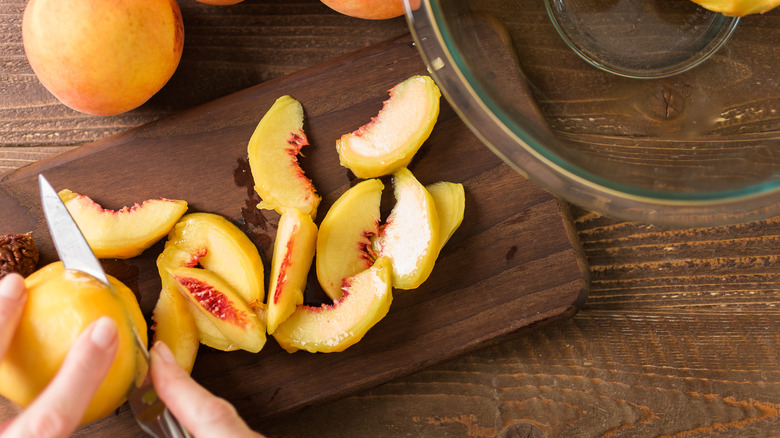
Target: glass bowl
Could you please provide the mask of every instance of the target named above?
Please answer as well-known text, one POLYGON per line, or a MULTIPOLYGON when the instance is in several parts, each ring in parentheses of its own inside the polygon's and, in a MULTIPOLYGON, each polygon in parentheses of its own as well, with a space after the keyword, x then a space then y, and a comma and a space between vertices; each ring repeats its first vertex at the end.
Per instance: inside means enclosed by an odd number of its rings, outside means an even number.
POLYGON ((407 19, 420 53, 444 95, 474 133, 507 163, 537 183, 570 202, 615 218, 680 227, 731 224, 780 215, 780 59, 775 48, 780 38, 780 14, 776 11, 735 19, 703 9, 688 0, 407 0, 407 19))

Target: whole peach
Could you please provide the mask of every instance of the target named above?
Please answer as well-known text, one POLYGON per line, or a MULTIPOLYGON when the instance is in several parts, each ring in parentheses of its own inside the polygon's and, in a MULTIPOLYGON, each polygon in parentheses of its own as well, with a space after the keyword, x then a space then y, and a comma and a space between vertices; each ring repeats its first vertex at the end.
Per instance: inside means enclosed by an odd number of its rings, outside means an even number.
POLYGON ((403 15, 405 11, 404 7, 403 0, 320 0, 332 9, 345 15, 359 18, 379 20, 393 18, 403 15))
POLYGON ((182 54, 184 31, 180 10, 176 0, 30 0, 24 11, 22 29, 24 48, 31 67, 43 85, 65 105, 82 112, 97 115, 111 115, 126 112, 143 104, 163 87, 176 70, 182 54))

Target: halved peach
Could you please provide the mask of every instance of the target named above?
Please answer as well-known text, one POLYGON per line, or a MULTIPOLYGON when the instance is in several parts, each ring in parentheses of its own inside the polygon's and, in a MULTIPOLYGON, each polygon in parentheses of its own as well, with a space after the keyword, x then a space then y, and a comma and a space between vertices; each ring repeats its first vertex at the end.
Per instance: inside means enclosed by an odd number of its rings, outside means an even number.
POLYGON ((124 402, 128 391, 138 372, 136 334, 146 346, 147 336, 146 323, 133 291, 113 277, 108 276, 113 292, 103 283, 87 274, 78 271, 65 269, 62 262, 54 262, 33 273, 25 281, 28 291, 27 299, 23 306, 21 319, 12 336, 8 350, 0 362, 0 394, 24 408, 34 401, 55 376, 75 340, 90 323, 106 315, 117 323, 118 335, 116 355, 106 377, 101 383, 80 420, 81 425, 110 414, 124 402))
POLYGON ((278 98, 258 124, 248 143, 248 159, 255 184, 255 189, 262 200, 257 208, 275 210, 281 214, 281 207, 297 208, 314 218, 321 198, 317 194, 311 180, 305 176, 296 158, 302 147, 309 144, 303 129, 303 109, 300 103, 291 97, 286 95, 278 98))
POLYGON ((315 261, 318 279, 322 288, 331 299, 337 299, 341 296, 343 279, 349 277, 369 268, 375 262, 371 248, 371 237, 378 235, 379 229, 381 196, 384 186, 379 179, 370 179, 359 183, 342 194, 328 211, 320 226, 316 248, 317 256, 315 261))
POLYGON ((315 307, 303 305, 297 307, 294 313, 277 328, 273 335, 281 347, 291 353, 301 349, 311 352, 336 352, 341 351, 358 342, 367 332, 372 327, 386 315, 392 301, 391 270, 390 261, 386 258, 379 258, 372 267, 351 277, 344 279, 342 296, 332 304, 315 307))
POLYGON ((462 222, 465 210, 465 192, 462 184, 442 181, 424 186, 433 199, 439 220, 440 242, 440 251, 462 222))
POLYGON ((172 278, 176 281, 179 291, 198 307, 224 336, 237 347, 253 353, 260 351, 266 342, 265 328, 253 310, 229 284, 213 272, 203 269, 187 267, 181 267, 168 271, 172 278))
POLYGON ((351 133, 343 136, 336 142, 341 164, 360 178, 372 178, 390 174, 408 165, 414 155, 431 133, 438 117, 440 104, 440 90, 429 76, 412 76, 389 90, 389 99, 385 101, 382 109, 370 122, 351 133))
POLYGON ((440 248, 439 221, 433 198, 408 169, 402 168, 393 174, 394 192, 396 202, 379 236, 373 243, 377 255, 387 257, 392 261, 393 273, 393 286, 400 289, 414 289, 424 282, 431 273, 440 248))
MULTIPOLYGON (((199 266, 216 274, 229 284, 242 298, 245 302, 255 305, 262 302, 264 298, 264 271, 262 260, 256 247, 252 242, 239 228, 223 217, 209 213, 193 213, 185 216, 171 230, 163 252, 157 260, 158 271, 162 281, 163 293, 174 296, 178 295, 176 282, 172 279, 168 271, 180 267, 195 267, 199 266)), ((188 308, 197 331, 200 342, 215 349, 231 350, 233 343, 224 336, 208 318, 195 311, 194 305, 183 299, 175 308, 188 308)), ((165 325, 168 318, 159 315, 156 308, 154 316, 158 330, 167 330, 165 325)), ((174 333, 177 328, 170 328, 174 333)))
POLYGON ((293 313, 296 306, 303 303, 303 294, 314 255, 318 231, 316 226, 309 215, 293 208, 285 208, 279 220, 273 254, 267 308, 267 333, 272 334, 278 325, 293 313))
POLYGON ((116 210, 106 210, 87 196, 78 194, 66 189, 58 193, 81 230, 90 246, 98 258, 118 258, 123 259, 135 257, 164 237, 188 209, 187 201, 173 200, 163 198, 147 200, 142 203, 116 210))

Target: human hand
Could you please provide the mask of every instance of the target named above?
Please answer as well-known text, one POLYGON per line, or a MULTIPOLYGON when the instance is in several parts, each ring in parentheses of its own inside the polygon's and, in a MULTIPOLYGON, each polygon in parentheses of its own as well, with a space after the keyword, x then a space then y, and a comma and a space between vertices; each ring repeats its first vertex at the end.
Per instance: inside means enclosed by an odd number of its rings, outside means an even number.
MULTIPOLYGON (((77 428, 92 398, 108 372, 117 350, 118 340, 118 332, 116 324, 111 318, 103 317, 90 324, 76 340, 55 377, 33 403, 28 406, 22 413, 0 425, 0 438, 20 437, 51 438, 68 436, 77 428)), ((0 362, 4 358, 22 314, 27 294, 23 278, 16 274, 10 274, 0 279, 0 362)))
POLYGON ((263 436, 251 430, 239 415, 234 407, 227 401, 214 395, 194 381, 186 371, 177 364, 171 350, 162 342, 158 341, 150 351, 151 361, 151 370, 154 386, 158 395, 172 413, 195 438, 212 437, 255 438, 262 438, 263 436))

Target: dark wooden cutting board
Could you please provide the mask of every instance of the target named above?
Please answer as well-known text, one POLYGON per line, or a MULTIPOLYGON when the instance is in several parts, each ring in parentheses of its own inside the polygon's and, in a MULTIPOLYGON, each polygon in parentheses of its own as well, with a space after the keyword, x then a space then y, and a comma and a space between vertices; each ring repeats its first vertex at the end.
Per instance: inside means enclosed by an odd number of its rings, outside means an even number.
MULTIPOLYGON (((443 98, 440 118, 431 136, 409 167, 424 185, 441 180, 462 182, 466 193, 466 212, 462 225, 444 249, 429 280, 415 291, 396 291, 390 312, 361 342, 339 354, 285 353, 271 338, 261 353, 221 352, 201 347, 192 375, 206 387, 234 403, 243 417, 254 427, 275 416, 365 389, 498 341, 510 335, 572 315, 585 298, 588 284, 587 270, 565 203, 533 184, 501 162, 467 128, 443 98)), ((241 227, 258 246, 268 270, 278 214, 266 211, 258 212, 247 163, 246 145, 258 121, 279 95, 289 94, 301 102, 306 112, 305 130, 312 145, 304 148, 301 164, 323 197, 317 220, 318 224, 329 207, 356 179, 339 164, 335 148, 336 139, 365 123, 379 111, 390 87, 414 74, 426 74, 426 69, 408 35, 282 78, 264 83, 174 116, 49 158, 8 174, 0 182, 0 233, 33 231, 42 254, 42 264, 57 259, 40 210, 36 177, 43 172, 57 189, 67 188, 90 196, 105 207, 114 209, 150 198, 164 197, 188 200, 191 210, 222 214, 241 227)), ((118 277, 137 293, 143 311, 149 317, 159 294, 160 283, 154 263, 163 245, 162 241, 135 259, 103 261, 108 273, 118 277)), ((128 408, 124 405, 115 415, 85 427, 78 433, 136 437, 139 432, 128 408)))

